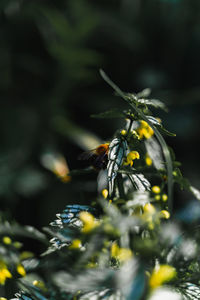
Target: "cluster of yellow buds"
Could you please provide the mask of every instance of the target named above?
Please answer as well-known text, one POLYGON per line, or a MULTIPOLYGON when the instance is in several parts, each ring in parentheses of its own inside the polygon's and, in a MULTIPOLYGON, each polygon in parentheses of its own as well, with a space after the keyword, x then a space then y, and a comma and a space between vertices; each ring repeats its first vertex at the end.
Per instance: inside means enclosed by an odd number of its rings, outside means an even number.
POLYGON ((159 186, 153 186, 152 188, 152 192, 156 195, 154 196, 155 200, 156 200, 158 201, 162 199, 163 202, 166 202, 168 198, 168 197, 165 193, 161 195, 161 190, 159 186))
POLYGON ((136 151, 132 151, 130 152, 129 152, 125 160, 124 165, 128 165, 132 166, 133 165, 133 161, 136 159, 139 159, 140 157, 139 153, 136 151))
MULTIPOLYGON (((8 266, 4 260, 2 259, 0 259, 0 284, 3 285, 5 284, 7 278, 12 278, 12 275, 8 268, 8 266)), ((26 272, 24 267, 23 266, 20 262, 20 261, 29 257, 33 256, 34 255, 30 252, 22 252, 19 256, 19 263, 17 263, 16 268, 16 272, 22 276, 26 276, 26 272)), ((22 245, 20 242, 16 241, 12 241, 12 239, 8 236, 4 236, 2 239, 3 244, 7 246, 7 247, 11 247, 10 246, 18 249, 22 247, 22 245)))
POLYGON ((132 258, 133 257, 133 253, 132 253, 131 249, 127 248, 121 248, 116 244, 118 243, 114 242, 111 247, 111 257, 116 259, 120 261, 120 262, 124 262, 132 258))
POLYGON ((154 133, 153 129, 149 126, 147 122, 143 120, 140 121, 140 125, 137 129, 137 132, 141 140, 144 136, 144 138, 148 139, 152 137, 154 133))
POLYGON ((146 203, 143 208, 143 212, 142 217, 143 221, 148 224, 148 228, 151 230, 153 230, 155 227, 155 225, 159 225, 160 223, 160 219, 169 219, 170 217, 170 213, 166 210, 157 211, 155 207, 150 203, 146 203))

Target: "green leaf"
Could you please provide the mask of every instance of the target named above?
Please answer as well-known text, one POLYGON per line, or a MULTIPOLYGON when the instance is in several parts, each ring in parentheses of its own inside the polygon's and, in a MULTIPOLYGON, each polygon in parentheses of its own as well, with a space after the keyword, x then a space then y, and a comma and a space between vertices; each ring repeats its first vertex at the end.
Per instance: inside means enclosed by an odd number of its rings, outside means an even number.
POLYGON ((162 126, 160 126, 159 129, 160 132, 167 135, 168 136, 175 137, 176 135, 176 134, 169 131, 162 126))
POLYGON ((123 118, 127 115, 126 114, 121 112, 121 110, 120 110, 116 108, 117 109, 108 110, 108 111, 97 114, 94 114, 90 116, 93 118, 103 119, 106 118, 123 118))
POLYGON ((170 213, 172 213, 173 197, 172 199, 173 182, 172 169, 173 171, 172 164, 170 153, 165 141, 160 133, 157 129, 148 119, 140 109, 135 105, 134 101, 130 101, 127 97, 125 93, 107 76, 103 70, 99 70, 102 77, 116 92, 119 95, 132 107, 133 111, 136 111, 141 118, 146 121, 149 125, 154 131, 155 135, 157 138, 162 148, 163 154, 165 158, 167 166, 168 190, 168 205, 170 213))

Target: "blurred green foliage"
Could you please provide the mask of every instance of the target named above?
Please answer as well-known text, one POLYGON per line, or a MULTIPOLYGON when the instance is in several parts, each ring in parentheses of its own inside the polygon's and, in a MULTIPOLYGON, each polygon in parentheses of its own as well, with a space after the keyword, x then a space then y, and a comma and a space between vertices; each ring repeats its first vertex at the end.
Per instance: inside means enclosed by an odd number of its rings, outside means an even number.
MULTIPOLYGON (((183 171, 198 188, 199 156, 199 112, 200 86, 199 82, 200 50, 200 2, 196 0, 181 0, 177 1, 163 0, 112 0, 108 1, 68 0, 53 1, 31 0, 2 0, 0 4, 0 87, 1 101, 0 118, 1 122, 0 133, 1 138, 0 157, 0 198, 2 210, 22 224, 29 224, 39 227, 47 224, 58 210, 62 210, 64 205, 75 202, 90 203, 96 193, 96 182, 94 176, 89 174, 82 179, 63 184, 58 178, 42 166, 41 159, 46 152, 63 154, 70 168, 81 168, 81 164, 76 158, 82 151, 91 148, 91 144, 112 136, 113 131, 120 126, 118 118, 112 121, 89 119, 90 115, 114 108, 124 109, 124 105, 119 98, 109 97, 108 88, 103 82, 98 73, 99 68, 103 68, 124 90, 133 90, 138 91, 146 87, 152 88, 154 96, 163 100, 170 105, 170 112, 167 117, 162 113, 163 122, 171 131, 177 133, 176 142, 171 138, 169 142, 175 149, 179 160, 183 162, 183 171), (86 144, 81 143, 83 135, 88 137, 86 144)), ((176 201, 182 201, 180 197, 176 201)))

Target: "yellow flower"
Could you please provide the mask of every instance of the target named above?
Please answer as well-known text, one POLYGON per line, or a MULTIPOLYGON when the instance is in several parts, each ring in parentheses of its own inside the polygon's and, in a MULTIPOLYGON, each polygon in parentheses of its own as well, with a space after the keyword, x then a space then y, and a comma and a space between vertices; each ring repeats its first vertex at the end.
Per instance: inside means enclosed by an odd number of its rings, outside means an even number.
POLYGON ((108 196, 108 190, 107 189, 103 189, 102 192, 103 197, 106 199, 108 196))
POLYGON ((4 236, 2 240, 3 240, 3 243, 8 245, 12 243, 12 241, 10 237, 6 236, 4 236))
POLYGON ((141 140, 144 136, 147 139, 151 138, 154 133, 153 129, 149 126, 147 122, 143 120, 140 121, 140 125, 137 129, 137 131, 139 135, 139 136, 141 140))
POLYGON ((95 228, 99 225, 99 221, 95 220, 94 216, 88 212, 84 211, 82 212, 81 212, 79 216, 81 221, 83 222, 83 225, 82 232, 87 233, 94 229, 95 228))
POLYGON ((132 166, 133 164, 133 160, 141 158, 140 157, 140 156, 138 152, 136 151, 132 151, 130 152, 129 152, 126 158, 126 160, 124 164, 124 165, 128 165, 132 166))
POLYGON ((162 199, 165 203, 166 202, 168 198, 169 197, 165 194, 162 195, 162 199))
POLYGON ((152 192, 156 194, 159 194, 160 192, 161 191, 159 186, 153 186, 152 188, 152 192))
POLYGON ((160 195, 155 195, 155 197, 154 197, 156 201, 158 201, 162 198, 161 197, 160 195))
POLYGON ((147 166, 151 166, 152 164, 152 160, 148 154, 146 154, 145 161, 147 166))
POLYGON ((69 247, 69 249, 77 249, 81 248, 82 245, 80 240, 79 239, 75 239, 75 241, 74 239, 69 247))
POLYGON ((176 276, 176 269, 169 265, 160 265, 159 267, 154 269, 151 275, 149 280, 149 284, 152 289, 161 286, 162 284, 171 280, 176 276))
POLYGON ((20 275, 24 277, 26 274, 26 272, 24 268, 21 264, 18 264, 16 270, 17 268, 17 271, 20 275))
POLYGON ((12 274, 10 272, 7 268, 6 264, 2 261, 0 261, 0 284, 3 285, 4 285, 7 278, 12 278, 12 274))
POLYGON ((127 131, 123 129, 122 131, 121 129, 121 135, 126 135, 127 133, 127 131))
POLYGON ((133 254, 131 250, 132 249, 126 248, 121 248, 116 244, 118 243, 114 242, 111 247, 111 256, 116 259, 117 259, 121 262, 124 262, 132 258, 133 254))

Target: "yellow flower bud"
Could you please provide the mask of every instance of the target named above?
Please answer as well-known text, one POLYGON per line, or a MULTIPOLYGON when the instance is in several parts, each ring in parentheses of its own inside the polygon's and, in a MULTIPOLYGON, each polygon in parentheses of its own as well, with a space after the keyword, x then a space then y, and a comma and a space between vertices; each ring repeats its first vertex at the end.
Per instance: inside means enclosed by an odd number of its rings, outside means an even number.
POLYGON ((4 236, 3 239, 2 239, 4 244, 10 245, 12 242, 11 238, 7 236, 4 236))
POLYGON ((166 202, 168 198, 169 197, 165 194, 162 195, 162 199, 165 203, 166 202))
POLYGON ((161 196, 159 195, 157 195, 154 197, 156 201, 159 201, 161 198, 161 196))
POLYGON ((151 166, 152 164, 152 160, 147 154, 145 160, 147 166, 151 166))
POLYGON ((123 129, 122 131, 121 129, 121 135, 123 135, 123 136, 127 134, 127 131, 123 129))
POLYGON ((106 199, 108 196, 108 190, 107 189, 103 189, 102 192, 103 197, 106 199))
POLYGON ((152 192, 156 194, 159 194, 160 192, 161 191, 159 186, 153 186, 152 188, 152 192))
POLYGON ((18 264, 17 267, 17 271, 20 275, 24 277, 26 274, 26 272, 24 268, 21 264, 18 264))

